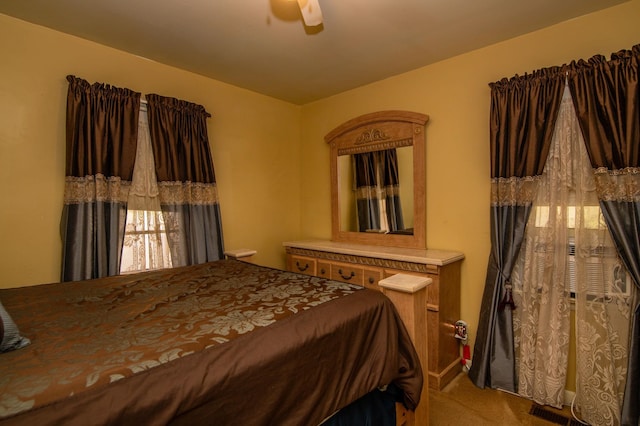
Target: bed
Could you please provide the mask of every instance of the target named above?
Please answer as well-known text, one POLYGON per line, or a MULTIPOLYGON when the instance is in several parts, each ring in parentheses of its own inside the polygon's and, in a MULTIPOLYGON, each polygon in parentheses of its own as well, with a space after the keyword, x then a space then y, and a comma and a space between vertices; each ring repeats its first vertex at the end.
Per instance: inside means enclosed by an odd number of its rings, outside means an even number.
POLYGON ((30 345, 0 354, 0 425, 166 424, 315 425, 337 418, 332 414, 376 391, 395 389, 394 397, 411 411, 419 404, 424 385, 420 358, 394 304, 383 294, 356 286, 255 265, 235 260, 223 260, 193 266, 67 283, 57 283, 0 290, 0 301, 30 345))

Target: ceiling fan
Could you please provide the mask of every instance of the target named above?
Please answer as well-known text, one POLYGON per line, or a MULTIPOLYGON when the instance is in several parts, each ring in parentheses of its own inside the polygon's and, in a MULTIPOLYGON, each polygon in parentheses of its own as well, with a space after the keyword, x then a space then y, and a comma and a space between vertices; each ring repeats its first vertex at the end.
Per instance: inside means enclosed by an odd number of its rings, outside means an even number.
POLYGON ((305 25, 310 27, 317 26, 321 25, 323 20, 322 12, 320 8, 318 0, 297 0, 305 25))

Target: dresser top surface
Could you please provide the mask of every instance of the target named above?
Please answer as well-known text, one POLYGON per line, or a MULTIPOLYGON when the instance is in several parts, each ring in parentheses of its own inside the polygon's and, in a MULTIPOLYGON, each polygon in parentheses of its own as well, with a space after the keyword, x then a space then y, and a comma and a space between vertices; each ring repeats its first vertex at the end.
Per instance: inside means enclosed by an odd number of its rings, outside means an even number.
POLYGON ((337 242, 326 240, 307 240, 305 241, 292 241, 282 243, 286 247, 290 247, 294 248, 328 252, 393 260, 442 266, 464 259, 464 254, 460 252, 429 249, 414 249, 374 246, 337 242))

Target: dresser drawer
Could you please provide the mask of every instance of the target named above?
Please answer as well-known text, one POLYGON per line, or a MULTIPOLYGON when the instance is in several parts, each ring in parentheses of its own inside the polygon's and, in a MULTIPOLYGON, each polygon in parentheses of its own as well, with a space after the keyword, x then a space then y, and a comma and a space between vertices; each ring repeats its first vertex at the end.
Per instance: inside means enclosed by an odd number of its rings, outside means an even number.
POLYGON ((331 263, 323 261, 318 260, 317 265, 317 271, 316 276, 324 278, 331 279, 331 263))
POLYGON ((314 258, 296 255, 291 255, 289 260, 290 264, 289 269, 293 272, 295 272, 310 275, 316 275, 317 265, 317 260, 314 258))
POLYGON ((378 284, 378 283, 383 277, 383 270, 376 268, 364 268, 363 273, 364 273, 363 280, 363 285, 367 288, 379 291, 382 291, 378 284))
POLYGON ((364 276, 363 268, 356 265, 349 264, 335 263, 331 263, 331 279, 347 283, 360 285, 361 287, 363 284, 363 274, 364 276))

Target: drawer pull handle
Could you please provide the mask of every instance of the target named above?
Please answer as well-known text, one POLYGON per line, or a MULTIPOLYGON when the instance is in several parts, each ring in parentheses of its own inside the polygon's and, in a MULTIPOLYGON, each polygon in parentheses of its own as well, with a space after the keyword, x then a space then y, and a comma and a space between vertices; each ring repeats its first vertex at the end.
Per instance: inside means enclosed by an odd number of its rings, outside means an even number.
POLYGON ((370 283, 368 284, 373 284, 375 281, 373 277, 369 277, 368 282, 370 283))
POLYGON ((355 276, 355 272, 353 271, 350 272, 352 273, 348 276, 343 275, 342 269, 339 269, 338 272, 343 279, 348 280, 354 277, 355 276))
POLYGON ((326 272, 324 268, 323 267, 320 271, 321 275, 325 275, 326 272))
POLYGON ((308 269, 309 265, 307 262, 304 266, 305 267, 300 266, 300 264, 297 260, 296 263, 296 265, 299 271, 302 272, 306 271, 308 269))

